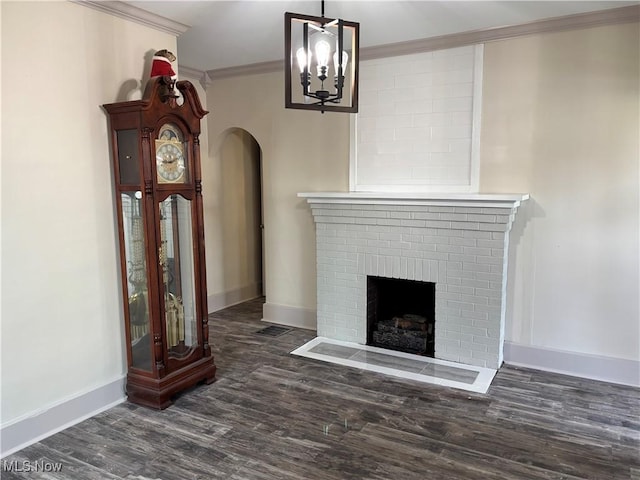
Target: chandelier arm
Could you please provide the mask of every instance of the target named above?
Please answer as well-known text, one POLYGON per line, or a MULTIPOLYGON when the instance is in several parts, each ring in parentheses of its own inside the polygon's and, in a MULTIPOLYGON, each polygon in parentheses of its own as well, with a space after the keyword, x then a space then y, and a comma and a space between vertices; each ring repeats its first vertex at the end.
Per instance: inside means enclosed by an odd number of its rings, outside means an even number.
POLYGON ((317 31, 322 32, 324 32, 324 30, 321 25, 320 27, 312 23, 307 22, 308 26, 309 26, 317 31))
POLYGON ((336 103, 340 103, 341 99, 336 96, 336 94, 332 94, 318 95, 317 92, 307 92, 309 93, 305 96, 328 102, 336 103))
POLYGON ((304 73, 303 91, 303 95, 308 95, 309 91, 310 79, 309 64, 310 66, 309 47, 309 35, 308 31, 309 23, 305 22, 303 25, 303 46, 305 54, 305 61, 303 75, 304 73))
POLYGON ((337 68, 336 75, 338 81, 336 87, 336 95, 338 100, 342 98, 343 90, 344 78, 344 74, 342 65, 343 47, 343 22, 340 18, 338 21, 338 46, 336 54, 338 59, 337 64, 337 68))

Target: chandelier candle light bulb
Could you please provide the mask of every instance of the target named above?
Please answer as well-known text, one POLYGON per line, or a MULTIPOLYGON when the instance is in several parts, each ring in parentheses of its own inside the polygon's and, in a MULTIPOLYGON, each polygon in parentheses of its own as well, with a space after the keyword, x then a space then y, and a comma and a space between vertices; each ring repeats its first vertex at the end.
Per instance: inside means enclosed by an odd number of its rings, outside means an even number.
POLYGON ((307 57, 307 53, 303 47, 302 47, 297 50, 296 55, 299 68, 302 75, 305 70, 305 66, 308 70, 310 67, 311 59, 312 55, 310 51, 307 57))
POLYGON ((337 89, 343 87, 344 81, 344 77, 349 57, 347 51, 342 51, 342 60, 339 64, 339 58, 338 51, 336 51, 333 56, 334 67, 335 75, 335 85, 337 89))
POLYGON ((315 47, 315 51, 317 60, 317 74, 319 79, 323 81, 327 78, 328 68, 329 61, 331 49, 329 43, 323 40, 321 40, 316 43, 315 47))

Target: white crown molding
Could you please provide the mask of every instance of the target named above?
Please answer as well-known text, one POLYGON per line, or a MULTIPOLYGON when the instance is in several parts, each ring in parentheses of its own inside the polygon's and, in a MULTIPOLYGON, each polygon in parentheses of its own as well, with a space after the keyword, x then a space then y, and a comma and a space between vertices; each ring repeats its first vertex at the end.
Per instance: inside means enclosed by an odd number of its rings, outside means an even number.
MULTIPOLYGON (((523 24, 485 29, 433 37, 417 40, 363 48, 360 52, 360 60, 367 60, 405 55, 477 44, 534 34, 558 32, 607 25, 627 23, 640 21, 640 4, 623 7, 545 19, 523 24)), ((284 60, 278 60, 226 68, 209 70, 206 72, 212 80, 244 75, 268 73, 283 70, 284 60)))
POLYGON ((201 77, 207 73, 201 70, 180 64, 178 64, 178 71, 182 74, 184 74, 193 78, 201 79, 201 77))
POLYGON ((178 73, 180 76, 185 75, 193 79, 197 79, 201 85, 205 90, 211 85, 212 81, 207 72, 180 64, 178 64, 178 73))
POLYGON ((631 6, 550 18, 522 24, 471 31, 379 46, 361 49, 361 60, 391 57, 458 47, 474 44, 484 43, 529 35, 558 32, 607 25, 635 22, 640 21, 640 5, 631 6))
POLYGON ((68 0, 73 3, 91 8, 128 20, 153 28, 157 30, 177 36, 187 31, 191 26, 160 16, 120 1, 76 0, 68 0))
POLYGON ((208 70, 207 73, 211 79, 215 80, 218 79, 245 75, 269 73, 277 71, 283 71, 284 67, 284 60, 277 60, 275 61, 271 61, 251 64, 218 69, 208 70))

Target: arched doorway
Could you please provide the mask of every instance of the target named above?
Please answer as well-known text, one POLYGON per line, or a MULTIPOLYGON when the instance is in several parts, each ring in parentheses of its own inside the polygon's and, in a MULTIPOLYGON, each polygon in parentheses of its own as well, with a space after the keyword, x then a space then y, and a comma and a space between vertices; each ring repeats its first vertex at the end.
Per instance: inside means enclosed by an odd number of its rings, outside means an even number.
POLYGON ((240 128, 233 128, 224 132, 220 143, 221 177, 221 215, 222 235, 224 248, 223 267, 227 291, 237 291, 242 300, 264 295, 264 252, 263 224, 261 149, 255 138, 248 132, 240 128))

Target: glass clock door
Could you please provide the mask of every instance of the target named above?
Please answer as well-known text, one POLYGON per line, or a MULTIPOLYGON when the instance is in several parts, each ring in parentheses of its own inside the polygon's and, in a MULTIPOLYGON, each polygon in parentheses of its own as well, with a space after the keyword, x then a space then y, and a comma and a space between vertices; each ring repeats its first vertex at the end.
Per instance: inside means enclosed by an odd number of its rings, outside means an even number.
POLYGON ((159 204, 160 226, 160 238, 159 257, 162 292, 164 299, 164 310, 168 353, 170 358, 181 358, 187 356, 198 343, 196 295, 196 290, 194 264, 194 250, 192 216, 192 202, 179 194, 172 194, 159 204))
POLYGON ((146 371, 152 371, 152 347, 150 331, 149 301, 147 279, 147 268, 145 250, 145 233, 142 202, 142 193, 138 191, 121 192, 120 199, 122 214, 124 245, 124 258, 126 266, 126 283, 128 303, 129 329, 129 335, 131 346, 131 366, 146 371))

